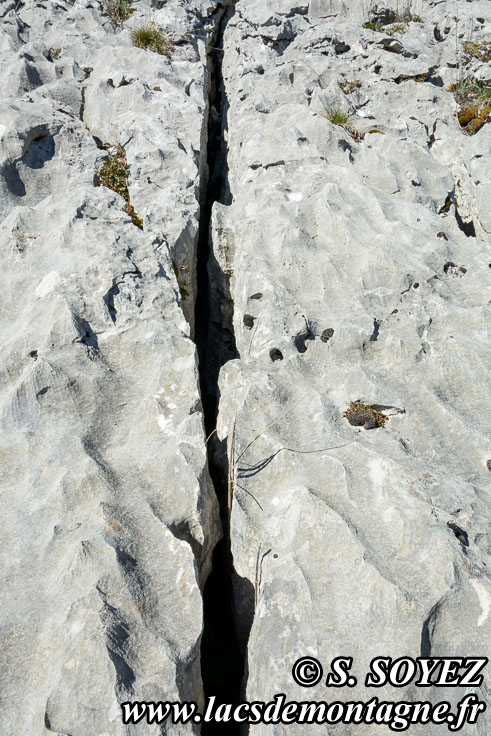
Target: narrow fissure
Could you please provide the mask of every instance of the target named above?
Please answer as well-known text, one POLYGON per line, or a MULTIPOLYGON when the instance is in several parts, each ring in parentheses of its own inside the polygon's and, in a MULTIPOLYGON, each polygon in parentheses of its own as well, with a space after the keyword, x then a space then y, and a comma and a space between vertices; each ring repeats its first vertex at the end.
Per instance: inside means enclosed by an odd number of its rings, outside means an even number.
MULTIPOLYGON (((216 10, 214 31, 208 41, 208 71, 209 75, 206 162, 203 168, 197 262, 197 289, 195 311, 195 337, 199 361, 200 387, 206 435, 211 437, 207 445, 209 470, 219 503, 224 537, 214 548, 212 569, 203 593, 203 607, 204 627, 201 645, 201 671, 205 697, 215 696, 217 705, 224 703, 238 704, 241 700, 241 690, 244 671, 244 661, 239 645, 234 618, 234 613, 227 484, 227 453, 225 443, 220 443, 213 433, 216 427, 218 407, 218 377, 220 369, 228 359, 238 357, 231 321, 229 325, 219 324, 213 315, 223 311, 216 302, 226 298, 223 294, 223 285, 215 289, 210 276, 209 262, 214 253, 211 229, 214 202, 229 203, 227 148, 224 135, 226 130, 228 103, 225 91, 222 72, 223 42, 225 29, 234 12, 233 3, 220 3, 216 10)), ((205 736, 216 733, 239 734, 238 724, 203 723, 201 733, 205 736)))

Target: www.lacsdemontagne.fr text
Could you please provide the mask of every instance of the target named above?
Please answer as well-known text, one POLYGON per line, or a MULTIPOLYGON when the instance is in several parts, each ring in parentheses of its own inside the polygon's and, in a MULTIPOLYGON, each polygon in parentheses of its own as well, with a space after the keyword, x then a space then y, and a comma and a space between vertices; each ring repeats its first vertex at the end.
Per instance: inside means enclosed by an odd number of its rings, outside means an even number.
POLYGON ((204 711, 200 714, 197 703, 192 701, 184 702, 126 702, 121 705, 124 724, 136 724, 144 720, 150 724, 168 721, 173 724, 200 723, 225 723, 229 722, 255 724, 335 724, 371 724, 386 725, 394 732, 402 732, 415 724, 440 724, 452 732, 459 731, 466 723, 474 724, 479 716, 486 708, 485 703, 480 702, 475 694, 469 694, 462 698, 454 713, 450 703, 443 701, 435 704, 427 701, 409 702, 379 701, 376 696, 367 702, 286 701, 286 694, 278 694, 270 701, 243 702, 237 705, 217 704, 214 695, 207 699, 204 711))

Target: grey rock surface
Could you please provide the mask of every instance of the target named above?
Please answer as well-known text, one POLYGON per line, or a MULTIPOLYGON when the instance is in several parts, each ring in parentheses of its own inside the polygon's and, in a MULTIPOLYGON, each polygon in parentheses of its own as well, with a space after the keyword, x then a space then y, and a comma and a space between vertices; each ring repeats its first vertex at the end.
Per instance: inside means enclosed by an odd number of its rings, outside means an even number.
MULTIPOLYGON (((417 8, 423 19, 394 36, 364 28, 360 2, 311 2, 306 13, 298 3, 239 1, 225 33, 224 79, 229 103, 227 134, 231 205, 216 205, 214 243, 229 279, 239 360, 227 362, 220 375, 219 437, 229 437, 229 458, 236 471, 230 530, 238 610, 250 613, 241 636, 247 641, 247 700, 266 700, 283 691, 290 700, 416 700, 456 702, 466 693, 454 688, 382 688, 375 693, 363 685, 372 656, 445 656, 488 651, 491 638, 490 586, 489 393, 489 162, 491 126, 485 125, 474 137, 464 135, 457 121, 455 96, 444 87, 457 82, 455 17, 459 55, 466 39, 490 43, 491 3, 427 2, 417 8), (291 667, 299 656, 314 656, 328 668, 334 656, 353 656, 358 687, 329 691, 323 683, 307 691, 292 684, 291 667), (384 427, 369 430, 350 425, 342 413, 355 401, 376 406, 390 417, 384 427), (353 114, 348 127, 334 126, 324 115, 330 107, 353 114), (337 83, 357 79, 362 85, 346 96, 337 83), (464 545, 449 523, 466 532, 469 544, 464 545), (434 27, 443 28, 441 42, 434 37, 434 27), (425 83, 407 79, 425 73, 425 83), (230 440, 235 425, 235 453, 230 440)), ((390 732, 386 726, 251 725, 250 733, 369 734, 390 732)), ((470 735, 491 733, 489 711, 461 732, 470 735)), ((411 726, 411 734, 438 734, 441 726, 411 726)), ((475 64, 475 75, 490 82, 490 64, 475 64)), ((489 703, 489 671, 478 696, 489 703)))
MULTIPOLYGON (((202 700, 199 647, 202 629, 202 589, 210 569, 212 549, 221 534, 216 497, 208 475, 195 346, 176 272, 189 262, 188 278, 193 281, 199 210, 202 136, 206 135, 207 77, 206 58, 207 16, 212 3, 180 3, 153 14, 155 20, 172 29, 175 37, 188 32, 193 42, 177 47, 172 59, 132 47, 129 29, 114 25, 98 2, 27 2, 2 6, 0 131, 2 344, 0 406, 2 447, 1 639, 2 643, 0 732, 6 736, 60 733, 76 736, 111 736, 130 732, 122 724, 119 703, 125 700, 202 700), (102 186, 96 187, 96 173, 108 156, 101 143, 126 145, 131 203, 144 223, 141 231, 124 211, 124 198, 102 186)), ((152 9, 142 2, 130 21, 134 25, 145 21, 152 9)), ((161 733, 160 727, 142 724, 137 733, 161 733)), ((193 726, 174 727, 172 733, 194 733, 193 726)))
MULTIPOLYGON (((465 43, 491 44, 490 0, 410 2, 415 17, 393 30, 391 16, 357 0, 137 0, 125 24, 113 23, 99 0, 6 0, 0 8, 0 123, 1 371, 0 734, 7 736, 107 736, 199 733, 198 725, 122 725, 121 701, 204 701, 203 681, 213 665, 202 652, 204 586, 213 568, 212 553, 223 532, 231 556, 232 602, 245 668, 239 699, 266 701, 282 692, 291 700, 448 700, 454 706, 471 688, 365 688, 364 677, 374 656, 487 656, 491 639, 489 308, 491 252, 490 122, 470 136, 459 126, 455 87, 467 76, 491 87, 490 64, 465 54, 465 43), (314 656, 328 669, 334 656, 353 656, 357 688, 301 688, 292 682, 291 667, 300 656, 314 656), (118 193, 100 185, 97 174, 116 145, 125 147, 128 195, 143 228, 135 226, 118 193), (160 24, 176 45, 170 58, 132 46, 131 30, 148 21, 160 24), (213 424, 217 401, 217 431, 205 447, 205 427, 213 424), (370 17, 383 24, 377 31, 362 26, 370 17), (345 416, 352 402, 359 405, 356 416, 345 416)), ((387 726, 340 725, 252 725, 243 733, 354 736, 391 733, 387 726)), ((477 696, 489 707, 461 736, 491 734, 489 667, 477 696)), ((410 726, 414 736, 441 736, 443 725, 410 726)))

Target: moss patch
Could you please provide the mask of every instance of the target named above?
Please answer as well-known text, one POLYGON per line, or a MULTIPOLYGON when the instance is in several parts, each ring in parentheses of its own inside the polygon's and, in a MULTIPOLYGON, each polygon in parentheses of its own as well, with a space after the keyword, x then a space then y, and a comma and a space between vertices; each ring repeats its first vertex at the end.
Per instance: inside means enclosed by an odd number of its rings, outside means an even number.
POLYGON ((459 123, 464 132, 469 135, 473 135, 479 131, 491 118, 491 103, 483 106, 477 105, 468 108, 464 108, 459 111, 458 116, 459 123))
POLYGON ((389 420, 388 416, 367 405, 365 405, 359 402, 350 402, 348 409, 342 415, 347 419, 352 426, 361 426, 366 429, 372 429, 384 427, 385 422, 389 420))
POLYGON ((139 229, 143 229, 143 220, 136 213, 133 206, 131 205, 127 183, 129 172, 124 146, 119 145, 111 147, 107 144, 104 146, 109 152, 108 158, 97 172, 97 181, 98 185, 107 187, 123 197, 126 203, 123 210, 130 216, 132 221, 139 229))

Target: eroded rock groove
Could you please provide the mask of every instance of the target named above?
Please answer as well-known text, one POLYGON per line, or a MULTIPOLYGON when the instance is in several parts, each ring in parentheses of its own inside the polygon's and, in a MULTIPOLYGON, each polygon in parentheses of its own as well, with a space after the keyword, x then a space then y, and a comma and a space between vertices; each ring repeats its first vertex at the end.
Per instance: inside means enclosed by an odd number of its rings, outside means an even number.
MULTIPOLYGON (((234 12, 233 3, 218 5, 215 17, 215 27, 208 44, 208 92, 206 162, 203 168, 203 181, 201 194, 197 274, 197 292, 195 314, 196 342, 199 359, 200 385, 206 434, 211 436, 207 446, 209 470, 218 497, 224 536, 214 550, 212 571, 206 584, 203 597, 204 625, 201 652, 201 669, 205 696, 215 695, 218 703, 239 703, 244 665, 238 642, 234 621, 231 554, 227 492, 227 467, 226 450, 213 434, 216 427, 218 404, 218 378, 220 369, 227 360, 238 356, 232 326, 220 324, 213 318, 221 305, 214 302, 221 299, 223 288, 212 283, 210 261, 213 256, 212 219, 214 202, 229 204, 230 198, 227 177, 227 147, 225 139, 228 104, 222 76, 223 39, 227 24, 234 12)), ((202 734, 215 733, 218 724, 203 724, 202 734)), ((238 733, 238 728, 232 724, 224 724, 221 728, 229 733, 238 733)))

